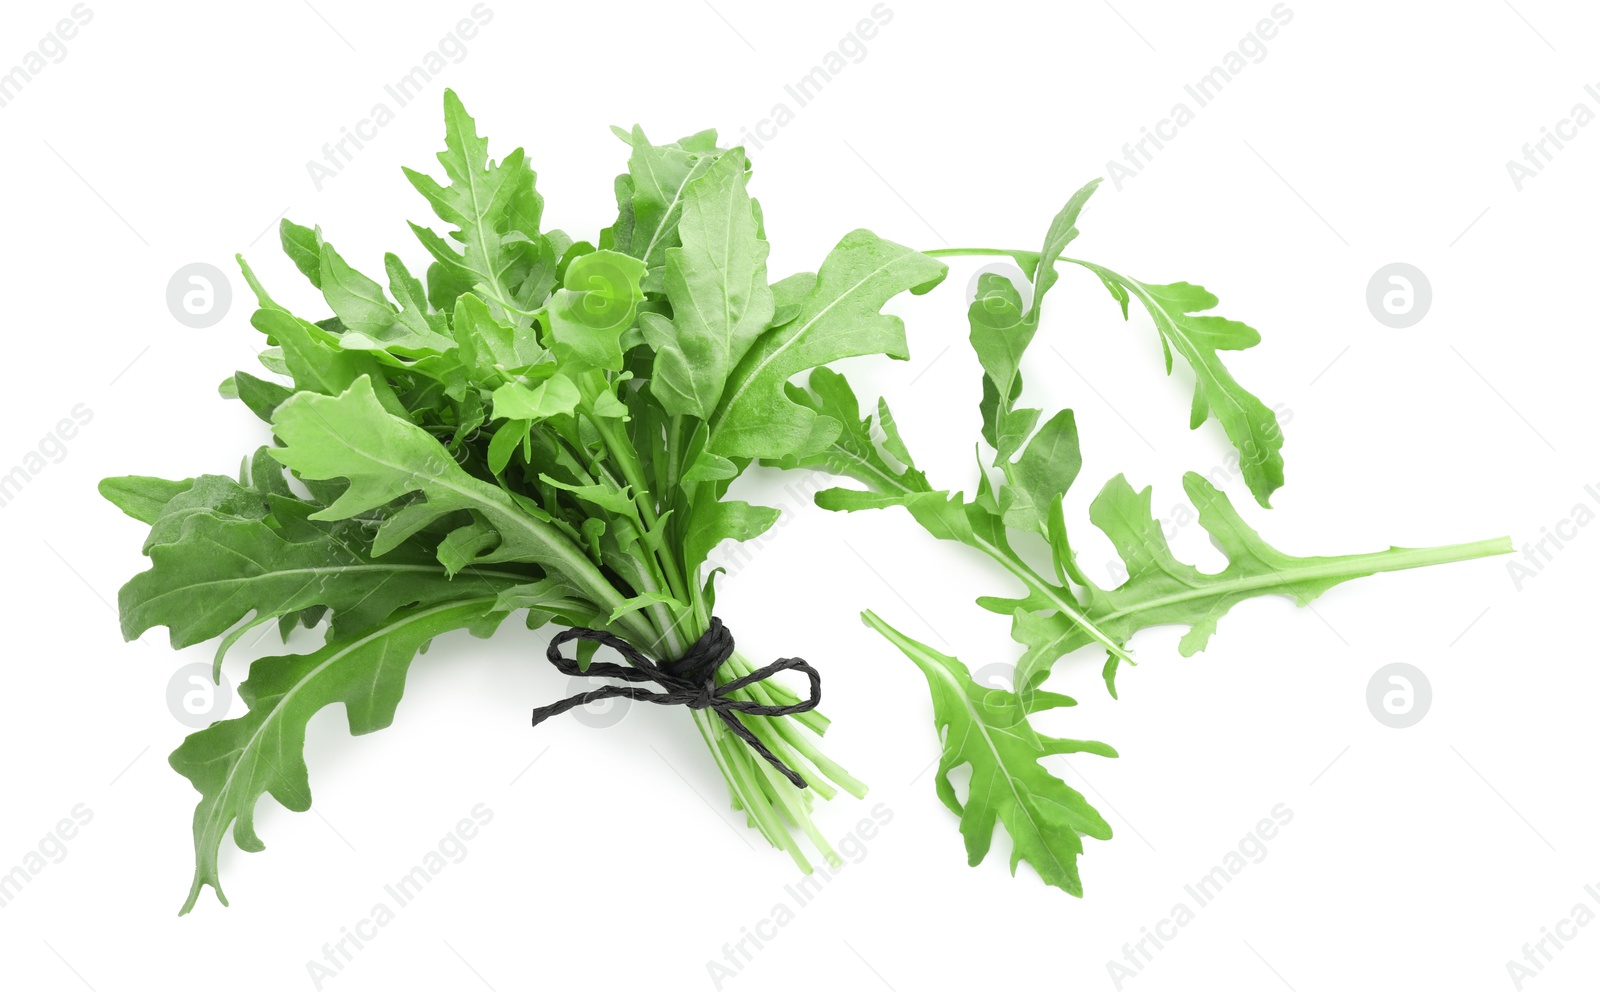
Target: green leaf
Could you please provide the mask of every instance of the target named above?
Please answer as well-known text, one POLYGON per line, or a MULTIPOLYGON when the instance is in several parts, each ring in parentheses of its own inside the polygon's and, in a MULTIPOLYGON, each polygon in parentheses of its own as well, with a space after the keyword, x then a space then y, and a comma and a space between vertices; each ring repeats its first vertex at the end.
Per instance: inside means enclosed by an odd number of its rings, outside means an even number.
POLYGON ((409 610, 354 638, 332 642, 312 654, 261 658, 238 691, 250 710, 246 716, 219 722, 188 737, 169 759, 173 768, 190 780, 201 795, 193 820, 196 864, 195 877, 182 914, 194 908, 204 885, 211 885, 226 906, 218 871, 219 848, 231 825, 236 845, 253 853, 265 849, 254 828, 257 801, 267 793, 290 811, 303 812, 311 807, 309 775, 303 754, 307 721, 333 703, 344 703, 350 733, 361 736, 392 724, 411 659, 435 637, 452 630, 470 627, 486 635, 498 619, 491 596, 409 610))
POLYGON ((452 513, 473 511, 498 531, 499 545, 475 559, 478 564, 515 561, 541 565, 552 577, 561 577, 572 591, 609 611, 624 599, 558 526, 532 515, 502 487, 476 479, 458 465, 445 447, 426 431, 383 410, 365 376, 337 398, 301 392, 278 408, 272 429, 285 446, 272 450, 272 456, 306 479, 347 479, 350 485, 332 504, 312 515, 313 520, 339 520, 374 511, 414 492, 424 496, 387 517, 377 531, 372 552, 381 556, 423 528, 452 513))
POLYGON ((658 604, 669 606, 676 612, 686 612, 690 609, 688 605, 668 594, 656 592, 648 592, 632 598, 620 605, 610 614, 608 621, 613 623, 626 614, 644 609, 652 605, 658 604))
POLYGON ((1171 352, 1175 350, 1185 358, 1195 375, 1196 385, 1190 427, 1196 429, 1214 414, 1240 455, 1241 470, 1248 487, 1261 506, 1270 506, 1270 496, 1284 483, 1283 434, 1274 412, 1240 385, 1222 363, 1217 351, 1244 350, 1260 342, 1259 332, 1241 322, 1203 313, 1219 305, 1217 298, 1202 287, 1182 282, 1164 285, 1145 284, 1093 263, 1078 263, 1096 273, 1121 306, 1126 319, 1130 295, 1140 301, 1152 317, 1167 354, 1167 372, 1172 372, 1171 352))
POLYGON ((280 223, 280 242, 286 254, 301 273, 316 287, 320 289, 322 267, 320 243, 320 235, 313 229, 300 226, 285 218, 280 223))
POLYGON ((299 390, 335 395, 347 389, 360 378, 367 377, 382 406, 396 416, 404 416, 407 412, 394 393, 378 361, 369 355, 346 351, 340 347, 337 336, 318 326, 304 321, 281 309, 260 309, 252 316, 252 324, 283 351, 285 369, 299 390))
POLYGON ((768 459, 764 463, 783 468, 813 467, 856 479, 881 492, 924 492, 930 489, 925 476, 915 468, 886 404, 881 399, 876 416, 860 417, 858 400, 848 381, 843 375, 825 367, 816 369, 809 376, 809 391, 790 384, 785 391, 790 400, 817 413, 819 423, 824 418, 840 426, 824 448, 782 458, 768 459), (893 466, 879 448, 879 444, 901 464, 893 466))
POLYGON ((683 564, 686 571, 693 572, 703 564, 713 549, 724 540, 747 541, 759 536, 771 528, 781 516, 777 509, 754 505, 742 501, 713 499, 699 500, 691 507, 683 543, 683 564))
POLYGON ((908 358, 902 320, 879 312, 887 301, 902 292, 925 293, 943 279, 947 271, 943 263, 859 229, 844 237, 823 263, 815 286, 806 294, 795 317, 761 336, 730 376, 722 402, 711 420, 710 450, 728 457, 784 458, 823 448, 832 440, 824 430, 813 434, 819 414, 787 397, 785 386, 793 375, 847 357, 882 353, 901 360, 908 358))
POLYGON ((153 626, 168 626, 173 648, 181 648, 216 637, 250 615, 257 623, 317 606, 332 610, 335 634, 368 628, 404 605, 437 603, 476 592, 493 592, 526 579, 517 573, 478 570, 455 580, 429 552, 411 548, 398 549, 377 560, 363 553, 355 541, 330 528, 320 528, 312 539, 286 540, 264 521, 195 513, 187 518, 177 540, 150 548, 151 568, 135 576, 120 590, 119 605, 125 638, 132 640, 153 626))
POLYGON ((869 611, 862 613, 865 622, 896 645, 922 671, 932 694, 935 723, 943 742, 934 784, 941 801, 958 816, 970 866, 979 864, 990 851, 995 825, 1000 824, 1012 840, 1011 871, 1026 860, 1046 883, 1079 897, 1083 893, 1076 860, 1083 851, 1082 836, 1108 841, 1112 829, 1086 799, 1041 765, 1041 760, 1055 754, 1089 753, 1116 758, 1115 749, 1098 742, 1055 738, 1036 733, 1028 721, 1029 713, 1075 704, 1069 697, 1040 692, 1019 694, 976 684, 963 663, 901 634, 869 611), (971 769, 965 802, 959 799, 949 773, 965 765, 971 769))
POLYGON ((495 417, 531 421, 537 421, 560 415, 571 415, 582 398, 577 386, 565 376, 558 374, 530 388, 518 382, 509 382, 494 391, 492 402, 495 417))
MULTIPOLYGON (((1052 583, 1037 574, 1011 546, 1003 520, 980 499, 968 502, 960 495, 940 491, 863 493, 842 489, 819 491, 814 500, 820 508, 845 512, 900 506, 906 508, 916 521, 935 538, 963 544, 987 555, 1023 584, 1024 594, 1019 598, 980 597, 977 604, 992 611, 1010 615, 1044 613, 1059 628, 1103 645, 1114 658, 1132 662, 1122 645, 1087 615, 1074 591, 1064 582, 1052 583)), ((1013 636, 1026 645, 1032 642, 1023 638, 1035 629, 1014 624, 1013 636)), ((1034 689, 1043 678, 1043 673, 1022 685, 1034 689)))
POLYGON ((970 340, 985 372, 980 408, 984 438, 996 450, 995 465, 1002 470, 1006 482, 996 492, 996 503, 1007 526, 1044 535, 1051 508, 1058 504, 1082 467, 1074 415, 1070 410, 1059 411, 1031 438, 1043 411, 1014 406, 1022 391, 1021 361, 1039 326, 1045 295, 1058 279, 1054 266, 1066 246, 1077 236, 1077 217, 1100 180, 1096 180, 1081 188, 1058 213, 1046 233, 1043 249, 1029 269, 1034 282, 1031 308, 1023 314, 1020 294, 1009 281, 993 273, 980 277, 978 292, 969 308, 970 340))
POLYGON ((625 489, 617 488, 604 484, 580 485, 568 484, 545 474, 540 476, 541 481, 557 489, 568 492, 589 503, 605 510, 612 515, 631 517, 637 511, 632 498, 625 489))
POLYGON ((496 430, 486 452, 486 462, 491 472, 498 476, 506 469, 519 446, 526 444, 532 424, 530 420, 510 420, 500 425, 496 430))
POLYGON ((857 399, 844 377, 823 368, 813 374, 811 394, 791 389, 791 397, 844 426, 827 448, 813 456, 772 461, 784 467, 814 466, 859 480, 871 488, 870 493, 838 488, 819 491, 813 499, 823 509, 848 512, 903 506, 923 528, 938 539, 964 544, 989 556, 1025 585, 1025 595, 1019 599, 980 598, 979 604, 1010 616, 1018 610, 1051 612, 1060 624, 1104 645, 1115 659, 1133 661, 1122 647, 1088 621, 1065 577, 1053 584, 1037 574, 1011 546, 1006 527, 1022 525, 1035 530, 1034 515, 1060 514, 1060 495, 1070 484, 1080 465, 1071 411, 1064 411, 1051 420, 1035 439, 1038 451, 1002 465, 1016 484, 1002 490, 999 506, 981 482, 978 498, 969 502, 960 495, 931 489, 922 473, 916 470, 884 401, 879 401, 876 425, 883 435, 885 448, 894 450, 907 467, 898 472, 879 455, 873 443, 870 419, 856 420, 857 399))
MULTIPOLYGON (((1079 576, 1087 591, 1085 613, 1091 623, 1122 645, 1138 630, 1163 624, 1189 627, 1178 648, 1184 657, 1203 650, 1221 617, 1240 601, 1263 595, 1287 595, 1303 606, 1336 584, 1373 574, 1511 552, 1509 538, 1427 549, 1394 548, 1372 553, 1326 557, 1293 557, 1274 549, 1243 521, 1226 496, 1197 473, 1184 475, 1184 489, 1198 510, 1200 523, 1230 562, 1218 573, 1205 573, 1176 559, 1150 509, 1151 488, 1135 492, 1120 474, 1108 482, 1090 506, 1090 520, 1111 539, 1127 569, 1128 578, 1114 589, 1101 589, 1079 576)), ((1031 646, 1018 665, 1018 684, 1038 685, 1058 658, 1088 643, 1082 630, 1055 617, 1018 614, 1013 636, 1031 646)), ((1059 542, 1055 549, 1059 560, 1065 548, 1059 542)))
POLYGON ((477 134, 476 124, 453 91, 445 90, 446 149, 437 156, 451 183, 443 188, 428 175, 407 169, 407 178, 428 199, 439 217, 457 228, 451 236, 463 246, 460 253, 428 229, 411 225, 423 244, 462 290, 473 289, 490 304, 495 316, 521 328, 529 325, 527 310, 547 293, 554 276, 556 253, 551 242, 537 231, 544 201, 535 188, 535 174, 526 162, 522 148, 516 149, 497 164, 487 156, 488 141, 477 134))
POLYGON ((237 396, 258 418, 270 424, 273 410, 292 394, 293 390, 278 383, 262 379, 242 371, 237 371, 232 378, 237 396))
POLYGON ((98 486, 99 493, 130 517, 147 524, 152 524, 160 516, 163 509, 174 497, 189 490, 195 484, 193 479, 171 481, 145 476, 126 476, 103 479, 98 486))
POLYGON ((1097 178, 1078 189, 1052 220, 1047 232, 1040 255, 1030 264, 1024 260, 1018 260, 1033 283, 1032 303, 1028 316, 1029 322, 1036 327, 1040 322, 1044 297, 1059 277, 1055 265, 1065 249, 1078 235, 1076 224, 1081 211, 1102 180, 1097 178))
POLYGON ((746 162, 740 148, 722 154, 707 171, 687 187, 678 229, 681 246, 667 249, 665 287, 675 315, 671 325, 673 333, 654 346, 655 354, 652 391, 668 414, 709 419, 716 409, 731 371, 774 317, 773 295, 767 281, 768 244, 758 234, 755 213, 745 187, 746 162))
POLYGON ((1014 410, 1013 405, 1020 396, 1022 381, 1019 371, 1022 358, 1037 326, 1025 319, 1021 311, 1021 295, 1009 281, 993 272, 980 276, 976 295, 969 307, 970 342, 985 372, 980 407, 984 440, 996 451, 996 463, 1003 463, 1015 453, 1035 427, 1041 411, 1037 409, 1014 410))
POLYGON ((391 294, 401 310, 384 343, 391 350, 410 355, 425 354, 447 351, 456 345, 450 335, 448 316, 444 313, 431 311, 424 287, 410 272, 399 257, 391 252, 383 256, 391 294))
POLYGON ((195 478, 187 488, 174 492, 153 520, 142 549, 147 554, 157 545, 174 543, 182 539, 183 527, 192 514, 214 514, 248 520, 266 519, 274 510, 267 490, 244 485, 226 476, 203 475, 195 478))
POLYGON ((521 373, 545 361, 549 355, 530 328, 515 327, 495 317, 483 301, 471 293, 460 296, 454 311, 454 334, 458 343, 461 363, 475 377, 488 383, 499 384, 504 374, 521 373))
POLYGON ((1058 504, 1079 473, 1082 462, 1073 410, 1062 410, 1044 424, 1016 458, 1001 464, 1008 483, 999 490, 999 504, 1006 526, 1045 534, 1050 510, 1058 504))
POLYGON ((553 351, 565 370, 573 374, 591 369, 622 370, 621 336, 633 322, 638 303, 645 298, 639 283, 644 274, 644 265, 639 260, 617 252, 601 250, 584 255, 573 261, 567 270, 563 289, 552 297, 547 307, 553 351))
POLYGON ((395 320, 396 310, 385 297, 379 284, 349 266, 333 247, 318 234, 321 265, 320 286, 326 301, 348 331, 370 339, 382 339, 395 320))
MULTIPOLYGON (((648 269, 642 285, 648 292, 663 292, 666 251, 678 244, 678 228, 690 185, 717 162, 720 152, 715 143, 716 131, 704 131, 667 145, 653 146, 638 126, 623 137, 632 147, 626 184, 627 198, 624 215, 610 231, 611 246, 643 261, 648 269)), ((619 202, 622 198, 623 177, 619 177, 619 202)))
MULTIPOLYGON (((435 558, 443 567, 447 577, 453 578, 485 552, 491 549, 499 540, 498 535, 493 527, 482 521, 475 521, 451 531, 440 543, 435 558)), ((392 552, 386 559, 394 556, 392 552)))

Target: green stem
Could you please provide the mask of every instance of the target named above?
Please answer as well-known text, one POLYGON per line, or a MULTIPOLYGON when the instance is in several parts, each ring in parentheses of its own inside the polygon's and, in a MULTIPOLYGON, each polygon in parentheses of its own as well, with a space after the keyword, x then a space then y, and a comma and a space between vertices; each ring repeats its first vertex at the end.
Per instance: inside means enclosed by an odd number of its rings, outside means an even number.
MULTIPOLYGON (((752 753, 750 759, 764 777, 769 792, 786 812, 790 821, 800 829, 830 864, 835 867, 842 863, 838 855, 817 828, 810 816, 809 798, 770 764, 752 753)), ((809 872, 809 864, 804 866, 809 872)))
MULTIPOLYGON (((633 448, 617 437, 614 426, 605 418, 591 415, 590 419, 608 450, 621 468, 624 479, 633 491, 633 497, 645 527, 654 530, 659 520, 651 489, 645 482, 642 467, 633 448)), ((689 602, 689 595, 680 569, 673 554, 658 552, 652 556, 657 570, 662 575, 670 593, 684 603, 689 602)))
POLYGON ((973 542, 961 542, 982 551, 1021 581, 1031 590, 1046 598, 1055 609, 1076 624, 1121 661, 1135 664, 1134 660, 1126 650, 1102 631, 1054 587, 1014 555, 975 536, 973 542))
MULTIPOLYGON (((812 869, 810 863, 796 843, 791 833, 778 818, 773 807, 773 796, 768 793, 764 779, 756 765, 761 759, 755 756, 746 743, 721 726, 719 721, 712 733, 719 735, 719 742, 730 764, 737 768, 738 783, 742 788, 745 809, 771 844, 786 851, 800 868, 808 874, 812 869)), ((697 711, 697 717, 706 711, 697 711)))
MULTIPOLYGON (((766 705, 793 705, 800 698, 783 687, 763 681, 751 685, 745 690, 751 698, 766 705)), ((819 736, 825 733, 830 721, 817 710, 810 710, 795 715, 791 718, 819 736)), ((736 651, 727 663, 728 681, 753 673, 757 668, 736 651)))
MULTIPOLYGON (((813 797, 833 798, 835 785, 860 799, 867 788, 821 752, 800 729, 801 725, 826 727, 826 720, 810 712, 789 717, 751 717, 742 722, 778 758, 805 778, 810 790, 799 789, 737 736, 714 714, 704 709, 693 712, 694 722, 727 783, 734 809, 746 812, 752 824, 774 846, 786 851, 802 871, 809 873, 813 868, 795 840, 794 829, 804 835, 830 864, 838 865, 839 857, 810 818, 813 797)), ((739 692, 740 697, 771 705, 779 705, 778 687, 756 683, 739 692)), ((753 670, 747 661, 735 653, 718 676, 723 683, 747 674, 753 670)), ((703 627, 689 632, 697 637, 703 627)))

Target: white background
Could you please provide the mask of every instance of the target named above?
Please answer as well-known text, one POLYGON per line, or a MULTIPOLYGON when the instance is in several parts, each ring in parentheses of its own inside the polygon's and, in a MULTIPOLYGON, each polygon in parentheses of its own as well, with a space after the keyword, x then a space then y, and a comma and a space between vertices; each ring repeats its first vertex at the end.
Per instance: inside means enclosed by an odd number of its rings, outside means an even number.
MULTIPOLYGON (((211 649, 171 652, 160 629, 124 645, 112 606, 144 533, 93 492, 104 475, 230 472, 266 433, 214 387, 258 346, 239 279, 227 319, 201 331, 173 320, 163 294, 178 267, 246 252, 278 298, 323 313, 267 232, 281 214, 323 228, 353 265, 375 271, 385 249, 424 259, 403 223, 428 214, 399 167, 436 168, 442 87, 458 89, 499 155, 524 144, 548 201, 547 223, 589 239, 614 216, 612 181, 627 156, 606 126, 639 122, 659 141, 713 125, 736 139, 871 12, 868 1, 520 5, 490 0, 494 20, 320 192, 305 169, 470 12, 470 2, 101 5, 89 25, 3 109, 6 332, 0 472, 18 464, 80 402, 94 418, 0 513, 7 569, 0 871, 10 870, 78 803, 94 818, 0 915, 0 985, 37 989, 310 989, 307 967, 479 802, 495 817, 455 863, 324 988, 713 988, 706 964, 773 912, 798 871, 726 811, 721 781, 682 711, 640 710, 605 731, 566 717, 530 731, 528 710, 567 691, 518 622, 488 643, 451 635, 416 664, 394 728, 353 741, 335 707, 311 725, 312 815, 260 804, 261 855, 223 848, 228 910, 206 893, 192 916, 176 917, 190 875, 192 788, 163 762, 186 732, 165 704, 168 679, 211 649)), ((820 809, 824 831, 842 838, 879 802, 894 819, 723 988, 1114 988, 1107 968, 1280 802, 1294 821, 1124 989, 1512 989, 1506 965, 1600 883, 1594 836, 1595 649, 1589 632, 1600 528, 1586 528, 1519 590, 1500 559, 1377 577, 1336 588, 1307 611, 1277 598, 1238 606, 1201 656, 1180 659, 1175 628, 1139 634, 1119 703, 1106 698, 1091 651, 1059 665, 1050 686, 1082 702, 1041 720, 1042 730, 1112 742, 1122 756, 1053 766, 1104 812, 1118 836, 1087 844, 1081 901, 1005 870, 1006 839, 974 870, 925 770, 937 750, 925 688, 913 667, 856 620, 865 606, 976 669, 1016 659, 1006 620, 976 609, 973 597, 1013 591, 995 566, 923 536, 903 514, 832 518, 782 488, 802 479, 758 472, 745 489, 789 514, 726 588, 719 608, 754 659, 803 654, 825 671, 830 751, 874 790, 820 809), (1389 730, 1368 712, 1365 687, 1379 665, 1418 665, 1433 684, 1432 711, 1413 729, 1389 730)), ((1597 499, 1593 387, 1597 127, 1588 127, 1518 192, 1505 167, 1600 82, 1593 6, 1542 0, 1397 3, 1290 1, 1294 19, 1138 176, 1095 196, 1073 251, 1148 281, 1202 282, 1265 341, 1227 361, 1246 387, 1287 410, 1287 484, 1266 512, 1236 480, 1227 491, 1268 539, 1292 554, 1341 553, 1511 535, 1519 547, 1597 499), (1368 278, 1394 260, 1418 265, 1432 281, 1433 308, 1416 327, 1389 329, 1366 309, 1368 278)), ((1058 204, 1161 118, 1271 10, 1269 1, 890 4, 893 20, 753 158, 777 275, 814 267, 838 236, 861 225, 909 245, 1035 246, 1058 204)), ((1166 379, 1147 317, 1124 323, 1087 273, 1067 273, 1026 366, 1028 401, 1077 409, 1087 463, 1068 520, 1119 470, 1170 513, 1182 471, 1222 464, 1218 426, 1187 431, 1188 372, 1166 379)), ((977 266, 957 259, 944 287, 890 307, 907 318, 912 362, 852 361, 851 373, 891 398, 911 447, 937 484, 971 488, 979 371, 965 344, 963 290, 977 266)), ((0 66, 22 60, 72 5, 27 0, 0 11, 0 66)), ((1600 926, 1587 926, 1524 988, 1587 989, 1600 971, 1600 926)), ((1180 555, 1214 569, 1222 558, 1192 524, 1173 538, 1180 555)), ((1110 544, 1078 522, 1086 565, 1111 559, 1110 544)))

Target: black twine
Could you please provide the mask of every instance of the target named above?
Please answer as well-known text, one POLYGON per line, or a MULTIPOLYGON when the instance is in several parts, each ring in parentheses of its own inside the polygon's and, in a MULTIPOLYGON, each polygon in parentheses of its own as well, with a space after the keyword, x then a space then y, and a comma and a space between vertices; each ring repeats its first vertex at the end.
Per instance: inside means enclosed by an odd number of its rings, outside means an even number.
POLYGON ((532 725, 592 701, 620 697, 663 705, 685 705, 693 709, 712 709, 735 734, 797 787, 807 788, 806 780, 782 761, 739 720, 735 713, 772 717, 796 714, 814 709, 820 701, 820 673, 801 658, 785 658, 718 686, 715 674, 734 652, 734 639, 719 619, 713 616, 705 633, 677 660, 656 664, 624 639, 602 631, 574 626, 553 637, 548 647, 547 659, 566 675, 612 678, 634 683, 654 681, 668 691, 657 692, 636 686, 605 685, 533 710, 532 725), (788 705, 766 705, 730 697, 731 693, 785 670, 802 670, 810 678, 810 697, 788 705), (561 646, 572 640, 591 640, 616 650, 632 667, 593 661, 585 669, 561 654, 561 646))

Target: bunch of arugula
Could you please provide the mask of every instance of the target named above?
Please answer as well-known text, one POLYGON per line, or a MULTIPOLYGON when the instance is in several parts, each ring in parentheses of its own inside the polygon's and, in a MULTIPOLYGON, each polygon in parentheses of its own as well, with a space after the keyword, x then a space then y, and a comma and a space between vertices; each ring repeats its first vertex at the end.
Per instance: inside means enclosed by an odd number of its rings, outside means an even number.
MULTIPOLYGON (((384 257, 385 286, 348 264, 319 231, 283 221, 282 246, 333 314, 306 321, 275 301, 241 257, 240 266, 259 303, 251 323, 266 337, 265 377, 240 370, 222 386, 269 425, 276 441, 247 457, 238 478, 211 474, 181 481, 132 476, 104 480, 101 493, 151 530, 143 548, 151 564, 120 591, 124 636, 165 624, 177 649, 220 636, 215 666, 247 630, 274 622, 282 634, 327 623, 317 651, 256 659, 239 690, 249 712, 192 734, 170 758, 202 795, 193 820, 196 869, 185 913, 209 884, 222 900, 217 855, 230 826, 239 848, 261 850, 252 817, 262 794, 300 812, 312 802, 303 751, 307 720, 328 704, 343 703, 354 735, 392 723, 411 660, 441 634, 462 629, 488 637, 509 614, 525 609, 529 629, 552 623, 606 630, 656 658, 677 658, 708 629, 716 593, 706 559, 718 542, 753 538, 773 525, 778 511, 726 498, 730 484, 755 459, 804 461, 838 443, 841 424, 787 395, 791 376, 841 358, 878 353, 907 358, 903 323, 879 311, 897 293, 928 291, 945 276, 944 263, 859 229, 845 236, 813 273, 768 282, 762 212, 746 190, 750 167, 741 149, 720 148, 711 130, 656 146, 638 129, 616 132, 631 149, 627 172, 615 180, 619 216, 592 244, 539 228, 543 201, 520 148, 496 163, 456 95, 445 93, 447 185, 421 172, 406 172, 449 231, 410 225, 431 260, 423 282, 393 253, 384 257)), ((838 857, 810 821, 811 799, 703 709, 693 718, 748 822, 809 871, 795 834, 803 833, 830 862, 838 857)), ((814 746, 828 721, 816 712, 745 721, 758 738, 823 797, 866 790, 814 746)), ((765 706, 794 704, 792 692, 767 680, 736 692, 765 706)), ((754 668, 737 652, 718 676, 729 682, 754 668)))
POLYGON ((1292 557, 1266 543, 1207 479, 1190 471, 1182 480, 1200 523, 1229 560, 1223 571, 1208 574, 1175 558, 1151 509, 1151 488, 1136 491, 1121 474, 1109 480, 1090 504, 1089 519, 1111 540, 1126 567, 1126 579, 1114 588, 1099 587, 1077 564, 1065 522, 1063 498, 1083 466, 1075 418, 1068 408, 1040 423, 1042 410, 1018 407, 1023 356, 1039 327, 1044 299, 1057 280, 1057 264, 1079 265, 1096 274, 1127 316, 1130 298, 1145 306, 1160 336, 1169 375, 1174 351, 1184 357, 1196 380, 1190 428, 1216 417, 1238 453, 1241 475, 1262 507, 1283 483, 1282 434, 1274 412, 1232 378, 1217 352, 1250 348, 1260 340, 1253 327, 1209 313, 1218 300, 1196 284, 1144 284, 1097 263, 1062 257, 1098 181, 1080 189, 1053 219, 1040 252, 957 248, 928 252, 937 256, 1011 256, 1032 286, 1029 295, 1000 273, 982 273, 968 311, 970 341, 982 368, 981 433, 993 459, 980 465, 974 497, 934 489, 914 462, 883 399, 862 418, 855 392, 843 376, 825 367, 811 372, 808 389, 790 385, 790 398, 841 425, 831 444, 818 451, 769 460, 779 467, 823 469, 864 483, 866 490, 833 488, 816 493, 817 505, 840 512, 903 506, 928 533, 986 554, 1021 585, 1021 596, 979 598, 980 607, 1011 617, 1013 638, 1024 647, 1009 690, 980 685, 962 663, 900 633, 869 610, 862 617, 914 661, 929 683, 943 750, 935 780, 938 796, 959 818, 970 864, 977 865, 989 851, 997 820, 1012 841, 1011 870, 1027 861, 1047 884, 1082 895, 1077 862, 1084 836, 1108 840, 1112 829, 1083 796, 1039 764, 1048 755, 1080 752, 1117 756, 1105 743, 1045 737, 1032 729, 1029 715, 1076 702, 1039 688, 1056 662, 1076 650, 1097 645, 1106 651, 1103 680, 1113 698, 1120 663, 1134 663, 1126 644, 1138 630, 1159 625, 1186 626, 1179 653, 1187 657, 1204 649, 1219 620, 1234 604, 1252 597, 1280 593, 1305 605, 1336 584, 1367 575, 1511 552, 1508 537, 1430 549, 1395 548, 1361 555, 1292 557), (1017 548, 1027 540, 1044 546, 1053 574, 1041 574, 1017 548), (959 797, 948 775, 960 766, 971 766, 966 798, 959 797))

